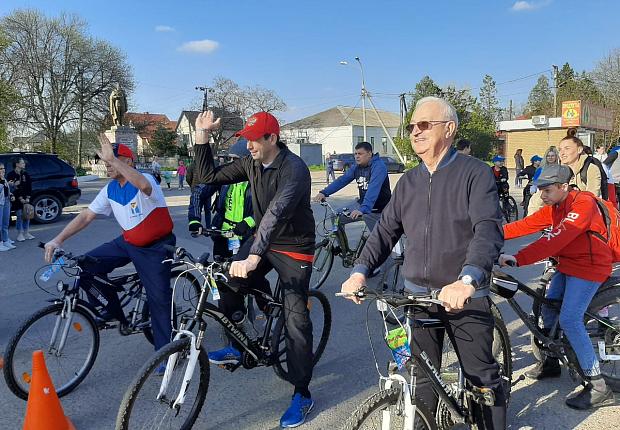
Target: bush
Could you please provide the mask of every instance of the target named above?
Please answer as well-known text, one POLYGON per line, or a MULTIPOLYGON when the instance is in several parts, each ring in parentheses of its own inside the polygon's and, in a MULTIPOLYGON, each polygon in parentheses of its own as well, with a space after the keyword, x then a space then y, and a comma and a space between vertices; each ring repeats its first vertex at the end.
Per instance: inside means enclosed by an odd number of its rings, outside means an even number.
POLYGON ((87 175, 87 171, 82 167, 78 167, 75 169, 76 171, 77 176, 83 176, 87 175))
POLYGON ((325 167, 322 165, 310 165, 308 167, 310 171, 320 171, 325 170, 325 167))

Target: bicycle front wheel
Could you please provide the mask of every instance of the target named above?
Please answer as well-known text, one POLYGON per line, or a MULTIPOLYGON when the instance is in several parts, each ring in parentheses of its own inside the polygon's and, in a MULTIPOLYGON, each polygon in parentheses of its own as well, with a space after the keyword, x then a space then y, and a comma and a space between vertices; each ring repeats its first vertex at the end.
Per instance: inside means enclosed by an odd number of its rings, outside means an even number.
POLYGON ((138 375, 132 382, 124 396, 116 420, 116 430, 139 429, 191 429, 197 418, 204 403, 208 389, 209 379, 209 363, 207 355, 201 347, 194 371, 190 377, 195 381, 190 381, 185 392, 185 400, 180 406, 173 407, 182 386, 186 370, 189 363, 191 346, 190 338, 182 338, 167 345, 155 353, 152 357, 140 370, 138 375), (158 399, 164 376, 157 375, 156 371, 167 364, 168 358, 176 354, 176 362, 165 391, 158 399))
MULTIPOLYGON (((346 423, 344 427, 345 430, 372 429, 381 429, 386 430, 390 429, 399 430, 405 430, 405 408, 403 396, 401 394, 401 388, 397 387, 375 393, 364 402, 353 414, 346 423)), ((413 428, 408 430, 436 430, 437 428, 434 418, 429 409, 422 400, 416 397, 416 408, 413 428)))
MULTIPOLYGON (((332 317, 330 304, 326 296, 321 292, 314 290, 310 290, 309 294, 307 307, 308 307, 312 324, 313 338, 313 367, 318 362, 323 353, 330 335, 332 317)), ((272 339, 272 353, 274 357, 274 370, 277 375, 284 380, 288 380, 288 369, 285 339, 285 318, 283 314, 278 319, 273 330, 272 339)))
POLYGON ((312 267, 312 273, 310 283, 310 289, 317 289, 321 287, 326 280, 333 266, 334 256, 330 239, 324 239, 316 245, 312 267))
POLYGON ((57 394, 60 398, 67 394, 77 387, 90 371, 97 356, 99 345, 99 333, 93 318, 89 312, 79 306, 74 309, 70 317, 62 312, 64 307, 64 303, 58 303, 41 309, 31 316, 18 330, 9 342, 4 356, 5 360, 4 375, 8 387, 18 397, 27 400, 32 376, 32 353, 37 350, 43 350, 48 372, 55 386, 57 394))

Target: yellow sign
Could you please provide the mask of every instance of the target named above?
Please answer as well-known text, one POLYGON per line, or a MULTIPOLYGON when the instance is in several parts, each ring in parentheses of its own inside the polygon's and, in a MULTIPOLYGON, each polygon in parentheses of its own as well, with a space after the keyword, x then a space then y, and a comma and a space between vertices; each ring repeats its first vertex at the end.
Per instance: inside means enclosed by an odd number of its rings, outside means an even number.
POLYGON ((580 125, 581 113, 581 101, 563 101, 562 104, 562 118, 561 123, 562 127, 576 127, 580 125))

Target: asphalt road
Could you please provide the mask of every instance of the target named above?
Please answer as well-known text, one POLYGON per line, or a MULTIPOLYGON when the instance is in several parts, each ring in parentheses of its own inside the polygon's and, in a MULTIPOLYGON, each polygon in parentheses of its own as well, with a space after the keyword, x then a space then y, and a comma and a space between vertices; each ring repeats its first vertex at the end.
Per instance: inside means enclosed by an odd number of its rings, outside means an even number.
MULTIPOLYGON (((365 305, 357 306, 333 295, 349 272, 336 260, 331 276, 322 289, 330 299, 333 317, 332 333, 325 352, 315 369, 311 389, 317 405, 303 429, 337 429, 363 399, 376 391, 378 378, 370 350, 366 328, 367 314, 365 305)), ((205 405, 195 429, 277 429, 280 415, 288 405, 292 389, 268 368, 228 372, 212 366, 210 387, 205 405)), ((102 332, 99 354, 91 373, 75 391, 61 399, 66 414, 78 429, 112 429, 123 393, 139 368, 154 351, 141 335, 122 337, 115 331, 102 332)), ((36 247, 38 240, 48 241, 74 216, 75 212, 92 200, 104 182, 98 181, 82 185, 83 195, 78 207, 68 209, 57 224, 33 226, 32 231, 36 239, 19 245, 15 251, 0 253, 0 354, 20 323, 39 308, 45 306, 48 296, 33 284, 33 274, 43 263, 41 250, 36 247)), ((521 381, 513 387, 507 422, 510 429, 617 429, 620 422, 620 407, 605 408, 592 413, 571 410, 564 406, 564 399, 576 386, 565 373, 560 379, 533 384, 529 381, 521 381)), ((500 301, 499 305, 510 332, 513 351, 515 378, 534 363, 530 350, 528 332, 505 303, 500 301)), ((189 191, 170 190, 166 195, 174 221, 178 244, 196 253, 210 248, 209 240, 192 239, 186 231, 186 209, 189 191)), ((79 254, 120 234, 114 219, 97 219, 84 233, 68 241, 65 248, 79 254)), ((0 429, 21 429, 27 403, 15 397, 1 379, 0 384, 0 429)), ((387 354, 379 339, 380 325, 375 312, 368 312, 371 332, 376 334, 373 344, 380 350, 379 369, 385 368, 387 354)), ((530 281, 540 274, 541 267, 512 269, 520 279, 530 281)), ((207 349, 221 346, 219 331, 211 323, 206 340, 207 349)), ((313 190, 318 191, 324 186, 322 173, 316 171, 313 175, 313 190)), ((356 189, 350 185, 342 193, 338 203, 351 199, 356 189)), ((507 251, 514 251, 528 241, 520 240, 506 244, 507 251)), ((316 222, 322 215, 321 207, 314 205, 316 222)), ((392 183, 396 181, 399 175, 391 175, 392 183)))

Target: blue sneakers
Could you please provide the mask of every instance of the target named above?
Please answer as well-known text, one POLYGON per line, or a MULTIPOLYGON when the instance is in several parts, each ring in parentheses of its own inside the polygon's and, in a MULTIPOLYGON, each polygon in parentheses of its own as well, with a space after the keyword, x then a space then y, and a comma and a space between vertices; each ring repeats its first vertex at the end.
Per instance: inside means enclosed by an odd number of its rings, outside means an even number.
POLYGON ((302 425, 305 421, 307 416, 314 406, 314 402, 311 398, 307 398, 298 393, 296 393, 293 397, 290 405, 281 418, 280 425, 283 428, 293 428, 302 425))
POLYGON ((241 353, 237 349, 230 345, 222 349, 208 353, 208 357, 210 362, 217 365, 230 364, 238 364, 241 359, 241 353))

